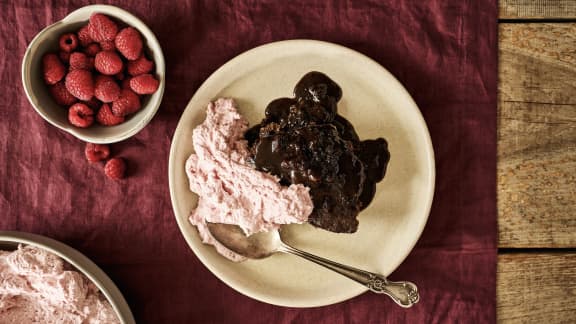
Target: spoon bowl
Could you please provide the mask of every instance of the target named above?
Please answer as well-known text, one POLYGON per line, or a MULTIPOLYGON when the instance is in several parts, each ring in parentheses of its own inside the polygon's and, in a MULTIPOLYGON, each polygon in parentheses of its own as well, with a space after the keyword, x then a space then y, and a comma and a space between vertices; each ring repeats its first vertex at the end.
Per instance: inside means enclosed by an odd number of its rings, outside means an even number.
POLYGON ((278 230, 256 233, 247 237, 239 226, 231 224, 211 223, 207 221, 207 227, 213 237, 228 249, 238 254, 251 259, 263 259, 277 252, 281 252, 295 255, 334 271, 365 286, 371 291, 376 293, 388 295, 392 300, 402 307, 407 308, 411 307, 419 301, 419 295, 417 287, 414 283, 406 281, 400 281, 396 282, 388 280, 385 276, 341 264, 309 253, 295 248, 283 242, 278 230))
POLYGON ((207 226, 210 232, 215 239, 227 248, 232 251, 247 258, 254 259, 263 259, 279 251, 282 245, 282 242, 278 231, 262 232, 256 233, 247 237, 242 229, 236 225, 206 222, 207 226))

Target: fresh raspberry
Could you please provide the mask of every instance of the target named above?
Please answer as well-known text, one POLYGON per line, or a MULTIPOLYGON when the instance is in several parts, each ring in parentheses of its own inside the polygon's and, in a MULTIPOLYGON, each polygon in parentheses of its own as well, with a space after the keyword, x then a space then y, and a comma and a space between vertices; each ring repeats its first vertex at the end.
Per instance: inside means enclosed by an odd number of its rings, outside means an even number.
POLYGON ((90 35, 88 25, 83 26, 79 31, 78 29, 77 36, 81 46, 86 47, 90 44, 94 42, 94 41, 90 35))
POLYGON ((109 41, 105 41, 98 43, 100 44, 100 48, 104 51, 114 51, 116 48, 113 40, 109 41))
POLYGON ((121 116, 117 116, 113 114, 109 104, 104 103, 101 107, 96 116, 96 119, 99 124, 106 126, 112 126, 120 124, 124 122, 125 121, 125 117, 121 116))
POLYGON ((85 104, 94 111, 97 111, 100 107, 103 104, 97 98, 93 97, 89 100, 87 101, 83 101, 81 102, 85 104))
POLYGON ((89 71, 83 70, 71 70, 66 76, 65 83, 67 90, 78 99, 86 101, 90 100, 93 96, 94 92, 94 85, 92 75, 89 71))
POLYGON ((83 103, 76 103, 69 108, 68 117, 69 122, 73 125, 82 128, 86 128, 92 125, 94 121, 94 113, 92 109, 83 103))
POLYGON ((94 94, 96 98, 105 103, 109 103, 114 101, 119 97, 121 90, 119 86, 116 82, 113 77, 109 76, 102 75, 98 75, 95 79, 94 94))
POLYGON ((93 60, 84 53, 80 52, 74 52, 70 54, 70 59, 69 63, 71 71, 72 70, 80 69, 85 70, 90 70, 94 67, 94 63, 93 60))
POLYGON ((121 58, 116 52, 112 51, 100 51, 95 57, 95 66, 96 70, 103 74, 108 75, 113 75, 118 73, 122 71, 123 67, 123 63, 121 58))
POLYGON ((130 89, 122 89, 119 98, 112 103, 112 112, 117 116, 125 116, 137 112, 141 108, 139 96, 130 89))
POLYGON ((85 53, 89 56, 93 57, 97 55, 101 50, 100 46, 96 43, 91 43, 93 44, 89 44, 86 48, 85 46, 84 53, 85 53))
POLYGON ((62 79, 66 75, 66 70, 64 64, 60 60, 57 55, 53 53, 49 53, 44 55, 42 59, 43 71, 43 76, 44 80, 47 84, 52 85, 56 83, 62 79))
POLYGON ((59 53, 59 57, 62 62, 66 64, 70 62, 69 61, 71 53, 63 51, 60 51, 59 53))
POLYGON ((88 26, 90 35, 92 39, 98 42, 109 41, 113 40, 118 32, 118 28, 115 22, 103 14, 96 13, 91 15, 88 26))
POLYGON ((128 74, 134 76, 151 72, 154 66, 154 62, 150 60, 147 59, 145 55, 141 55, 139 58, 133 61, 128 61, 127 66, 127 70, 128 74))
POLYGON ((63 106, 69 106, 73 104, 77 101, 77 98, 72 95, 67 89, 63 81, 61 81, 51 86, 50 86, 49 90, 52 97, 57 104, 63 106))
POLYGON ((139 32, 135 28, 131 27, 126 27, 119 32, 116 37, 114 41, 115 41, 116 48, 126 59, 131 60, 135 60, 139 58, 142 52, 143 46, 142 39, 139 32))
POLYGON ((143 75, 134 76, 130 81, 130 88, 136 93, 141 95, 150 94, 154 93, 158 88, 160 82, 154 78, 151 74, 141 74, 143 75))
POLYGON ((79 41, 76 35, 72 33, 67 33, 62 35, 61 35, 59 39, 59 45, 61 50, 69 53, 76 49, 78 46, 79 41))
POLYGON ((110 149, 108 145, 104 144, 103 144, 86 143, 85 151, 85 155, 86 159, 90 162, 97 162, 105 160, 110 156, 110 149))
POLYGON ((115 180, 119 180, 125 177, 126 167, 125 161, 121 158, 112 158, 106 162, 104 169, 105 174, 110 178, 115 180))

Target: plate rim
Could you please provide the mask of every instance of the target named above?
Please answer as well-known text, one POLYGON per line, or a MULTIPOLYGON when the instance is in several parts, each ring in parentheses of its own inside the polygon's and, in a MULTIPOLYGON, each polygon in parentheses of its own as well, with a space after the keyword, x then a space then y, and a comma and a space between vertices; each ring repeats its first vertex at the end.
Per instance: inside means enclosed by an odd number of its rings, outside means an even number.
POLYGON ((428 177, 427 200, 423 205, 424 213, 420 227, 415 230, 414 240, 402 257, 400 262, 393 271, 404 262, 419 240, 428 221, 435 192, 436 173, 434 152, 430 132, 420 109, 410 94, 399 80, 383 66, 367 55, 342 45, 324 41, 309 39, 290 39, 263 44, 252 48, 233 57, 210 74, 194 92, 179 118, 178 123, 171 140, 169 155, 168 171, 169 189, 172 208, 181 234, 195 255, 210 272, 229 287, 242 294, 253 299, 266 303, 279 306, 301 308, 308 308, 325 306, 349 300, 369 290, 361 285, 357 291, 353 291, 342 298, 320 302, 312 304, 308 303, 304 304, 293 301, 287 303, 263 298, 262 296, 243 290, 227 280, 224 275, 203 256, 189 237, 184 235, 185 225, 181 222, 177 208, 176 194, 173 168, 178 166, 175 165, 176 139, 182 136, 185 126, 182 117, 198 94, 203 92, 210 84, 213 78, 246 57, 254 55, 261 51, 265 51, 275 47, 287 47, 291 48, 300 46, 326 48, 354 55, 376 70, 396 82, 402 95, 416 108, 414 114, 424 131, 425 146, 427 150, 425 165, 429 171, 428 177))

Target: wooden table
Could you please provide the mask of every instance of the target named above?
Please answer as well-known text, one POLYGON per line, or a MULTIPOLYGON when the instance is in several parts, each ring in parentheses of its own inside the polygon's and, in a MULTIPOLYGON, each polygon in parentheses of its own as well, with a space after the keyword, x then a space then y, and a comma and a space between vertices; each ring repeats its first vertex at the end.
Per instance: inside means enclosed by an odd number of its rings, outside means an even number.
POLYGON ((498 200, 499 244, 497 299, 498 321, 504 323, 576 323, 576 0, 500 0, 499 39, 498 161, 498 200))

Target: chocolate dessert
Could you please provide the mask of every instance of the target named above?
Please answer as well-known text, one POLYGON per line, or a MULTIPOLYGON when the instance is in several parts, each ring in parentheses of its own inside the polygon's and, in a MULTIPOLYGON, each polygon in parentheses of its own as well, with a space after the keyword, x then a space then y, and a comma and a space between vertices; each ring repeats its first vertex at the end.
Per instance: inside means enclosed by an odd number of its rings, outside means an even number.
POLYGON ((280 98, 270 102, 266 109, 263 121, 246 132, 245 136, 248 141, 251 153, 250 162, 256 169, 274 174, 280 178, 282 185, 303 184, 310 188, 310 194, 315 207, 309 218, 309 223, 329 231, 341 233, 351 233, 357 231, 358 223, 356 217, 360 211, 368 206, 375 194, 376 183, 383 179, 390 156, 388 150, 386 140, 382 138, 361 141, 351 123, 337 113, 337 104, 342 96, 342 89, 327 76, 319 72, 309 72, 294 87, 294 98, 280 98))

